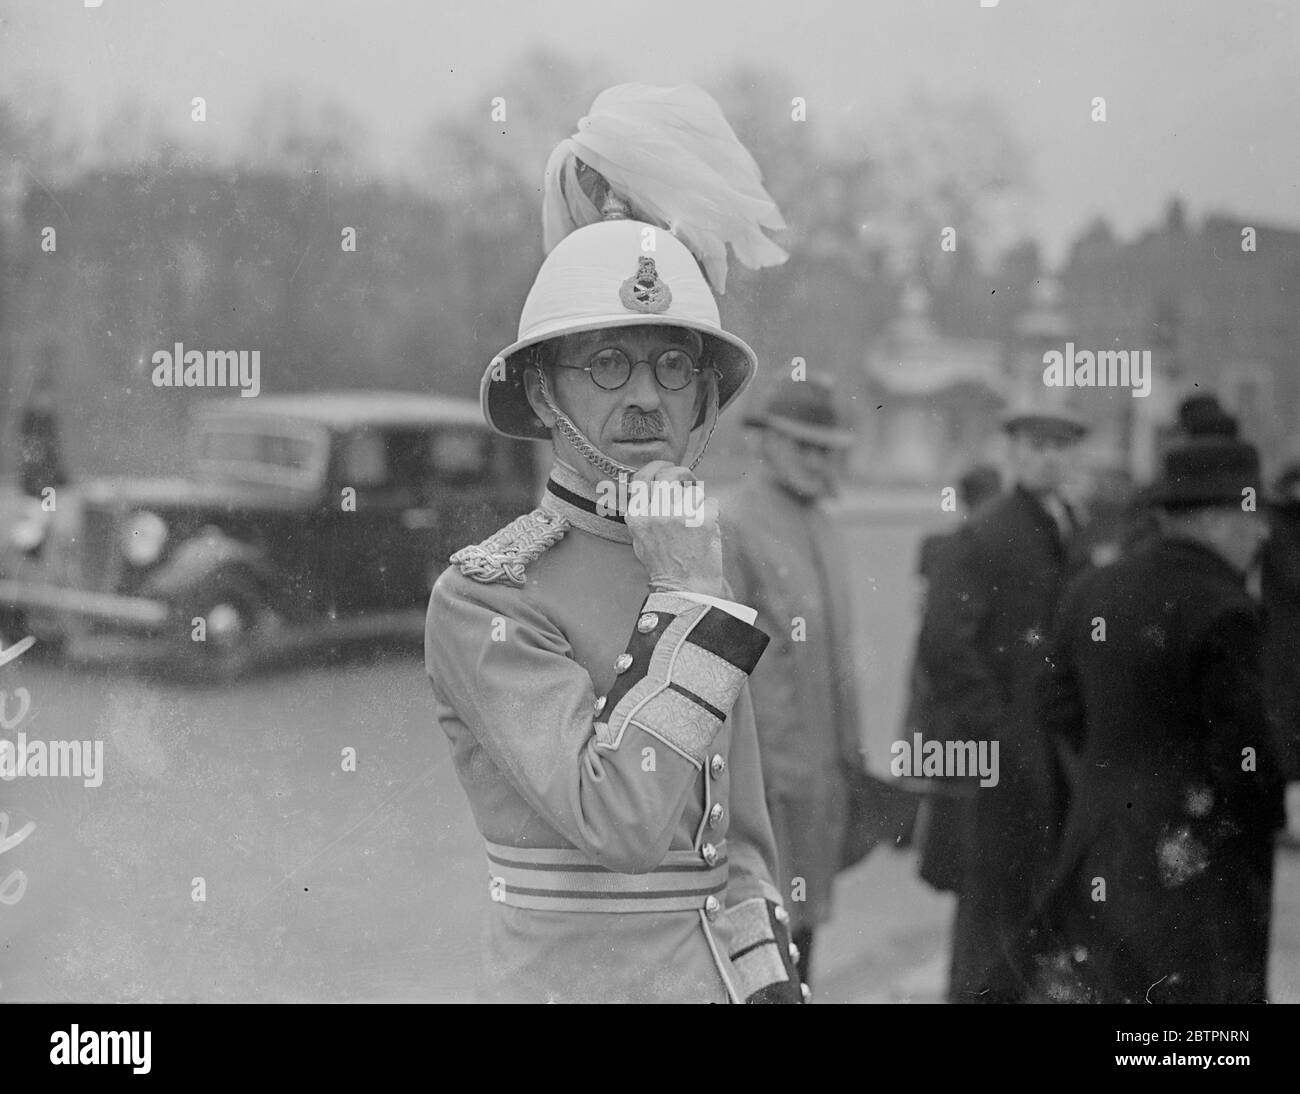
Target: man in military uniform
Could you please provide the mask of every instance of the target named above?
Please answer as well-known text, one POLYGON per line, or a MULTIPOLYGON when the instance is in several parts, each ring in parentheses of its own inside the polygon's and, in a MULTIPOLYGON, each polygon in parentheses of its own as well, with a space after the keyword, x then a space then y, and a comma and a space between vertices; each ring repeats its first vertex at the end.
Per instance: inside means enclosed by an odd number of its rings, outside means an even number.
POLYGON ((485 994, 496 1000, 582 1002, 799 1002, 785 911, 775 883, 775 850, 764 798, 753 713, 746 682, 769 640, 754 624, 755 611, 731 601, 723 577, 716 499, 697 502, 693 472, 719 414, 753 377, 754 351, 719 325, 716 304, 693 253, 654 218, 628 219, 634 199, 582 163, 566 176, 607 219, 580 225, 552 248, 523 307, 518 339, 489 364, 481 389, 485 418, 510 437, 552 439, 556 459, 540 505, 484 542, 457 552, 433 589, 426 631, 426 665, 455 764, 486 846, 485 994))

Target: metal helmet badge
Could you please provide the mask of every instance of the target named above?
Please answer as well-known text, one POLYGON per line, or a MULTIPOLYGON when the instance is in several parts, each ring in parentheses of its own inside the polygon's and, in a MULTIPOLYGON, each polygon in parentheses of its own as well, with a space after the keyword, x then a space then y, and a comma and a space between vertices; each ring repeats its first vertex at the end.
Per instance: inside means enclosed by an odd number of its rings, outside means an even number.
POLYGON ((644 255, 639 259, 637 272, 622 283, 619 294, 622 305, 632 311, 655 314, 665 312, 671 305, 672 295, 668 285, 658 275, 654 259, 644 255))

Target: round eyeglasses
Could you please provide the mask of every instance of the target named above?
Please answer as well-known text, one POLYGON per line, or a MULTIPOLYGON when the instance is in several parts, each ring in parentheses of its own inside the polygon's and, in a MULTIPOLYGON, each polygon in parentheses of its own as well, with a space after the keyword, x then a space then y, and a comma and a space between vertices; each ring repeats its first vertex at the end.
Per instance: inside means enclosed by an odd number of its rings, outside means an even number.
MULTIPOLYGON (((604 390, 617 390, 627 383, 636 364, 624 351, 616 347, 607 347, 595 352, 584 366, 557 364, 557 367, 586 371, 596 385, 604 390)), ((706 370, 684 349, 670 348, 659 353, 650 364, 657 383, 666 390, 677 391, 686 388, 694 376, 706 370)))

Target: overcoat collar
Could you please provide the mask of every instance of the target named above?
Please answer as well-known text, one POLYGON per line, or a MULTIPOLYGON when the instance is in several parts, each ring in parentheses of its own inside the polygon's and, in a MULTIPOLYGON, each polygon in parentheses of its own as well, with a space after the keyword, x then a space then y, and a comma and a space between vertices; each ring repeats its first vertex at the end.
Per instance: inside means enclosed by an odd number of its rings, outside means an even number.
POLYGON ((1245 587, 1246 577, 1216 551, 1194 539, 1185 536, 1164 534, 1157 538, 1152 545, 1152 549, 1196 569, 1213 571, 1234 584, 1245 587))
POLYGON ((1022 486, 1016 485, 1011 496, 1017 501, 1022 512, 1038 531, 1050 538, 1054 551, 1059 558, 1064 558, 1067 546, 1057 522, 1039 498, 1022 486))

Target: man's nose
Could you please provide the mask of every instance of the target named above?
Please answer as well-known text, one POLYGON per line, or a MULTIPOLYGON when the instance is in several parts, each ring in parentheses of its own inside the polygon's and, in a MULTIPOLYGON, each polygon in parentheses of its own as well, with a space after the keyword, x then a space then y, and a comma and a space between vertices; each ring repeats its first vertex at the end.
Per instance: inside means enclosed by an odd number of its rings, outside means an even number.
POLYGON ((661 390, 654 375, 653 368, 649 362, 641 361, 634 365, 624 390, 624 399, 627 404, 643 410, 657 409, 661 403, 661 390))

